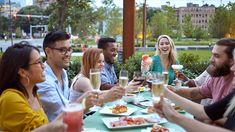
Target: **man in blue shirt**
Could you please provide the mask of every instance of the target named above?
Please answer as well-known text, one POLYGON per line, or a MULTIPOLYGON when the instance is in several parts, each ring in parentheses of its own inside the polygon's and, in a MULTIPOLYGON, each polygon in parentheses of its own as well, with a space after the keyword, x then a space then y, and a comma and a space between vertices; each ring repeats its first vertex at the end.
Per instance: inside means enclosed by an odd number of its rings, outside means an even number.
POLYGON ((98 42, 98 48, 103 49, 103 52, 105 60, 105 65, 101 73, 101 85, 100 89, 103 90, 107 90, 117 85, 117 77, 114 68, 113 64, 115 60, 115 58, 117 54, 117 45, 115 39, 111 38, 100 38, 98 42))
MULTIPOLYGON (((70 35, 63 31, 52 31, 45 36, 43 43, 43 49, 47 58, 46 62, 45 63, 45 71, 46 81, 43 82, 36 85, 39 87, 38 93, 44 110, 48 117, 49 121, 51 121, 55 119, 62 111, 62 106, 64 106, 69 103, 69 83, 67 75, 65 68, 69 66, 71 54, 72 54, 72 49, 70 43, 70 35)), ((86 97, 80 98, 77 99, 76 102, 81 103, 82 98, 86 98, 85 105, 86 106, 88 107, 93 106, 93 101, 98 99, 97 98, 97 92, 96 94, 91 92, 86 97)))

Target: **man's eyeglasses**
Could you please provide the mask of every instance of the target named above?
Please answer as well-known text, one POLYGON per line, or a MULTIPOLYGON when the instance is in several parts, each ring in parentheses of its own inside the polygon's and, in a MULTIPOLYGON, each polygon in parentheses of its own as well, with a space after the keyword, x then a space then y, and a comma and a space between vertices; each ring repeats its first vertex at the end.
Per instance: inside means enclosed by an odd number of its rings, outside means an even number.
POLYGON ((40 64, 42 65, 43 64, 43 60, 41 59, 39 59, 35 62, 27 65, 31 65, 40 64))
POLYGON ((64 55, 68 54, 67 53, 71 54, 73 51, 73 49, 71 48, 65 49, 67 48, 58 48, 48 47, 54 50, 60 51, 58 52, 64 55))

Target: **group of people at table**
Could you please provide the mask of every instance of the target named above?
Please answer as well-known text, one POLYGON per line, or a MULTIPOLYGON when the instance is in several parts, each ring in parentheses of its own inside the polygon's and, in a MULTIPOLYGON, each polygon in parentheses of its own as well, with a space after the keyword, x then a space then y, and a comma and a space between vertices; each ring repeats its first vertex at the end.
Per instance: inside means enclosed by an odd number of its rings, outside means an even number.
MULTIPOLYGON (((98 48, 88 48, 84 53, 82 57, 81 68, 79 74, 74 77, 69 88, 69 82, 66 71, 70 63, 70 58, 73 51, 70 44, 70 35, 63 31, 52 31, 45 36, 43 43, 43 49, 47 59, 44 63, 40 55, 39 49, 31 45, 26 40, 8 47, 1 57, 0 66, 0 131, 41 131, 46 132, 59 131, 66 131, 68 125, 61 120, 63 116, 62 107, 72 102, 82 103, 84 107, 84 112, 88 113, 90 108, 95 105, 101 106, 106 103, 114 101, 123 97, 126 91, 130 91, 138 88, 138 82, 130 81, 126 88, 119 86, 117 77, 115 73, 113 64, 117 53, 117 47, 115 39, 111 38, 100 38, 98 41, 98 48), (89 78, 89 73, 91 68, 96 68, 101 70, 101 84, 100 88, 101 92, 94 91, 89 78)), ((181 72, 178 76, 185 84, 194 87, 186 89, 175 88, 169 85, 164 88, 164 93, 160 96, 160 101, 154 103, 155 112, 169 121, 178 124, 187 131, 235 131, 235 100, 233 87, 235 87, 235 61, 235 39, 231 38, 224 38, 217 41, 212 51, 212 55, 210 59, 210 64, 203 74, 194 80, 186 78, 181 72), (168 98, 183 109, 195 116, 197 120, 185 117, 174 110, 174 108, 163 98, 168 98), (190 100, 202 99, 211 98, 210 104, 203 105, 196 103, 190 100)), ((150 68, 143 62, 140 62, 142 70, 150 70, 159 72, 168 71, 170 85, 174 81, 175 75, 171 65, 178 64, 176 50, 173 40, 168 35, 160 35, 156 44, 156 54, 152 58, 153 62, 150 68)))

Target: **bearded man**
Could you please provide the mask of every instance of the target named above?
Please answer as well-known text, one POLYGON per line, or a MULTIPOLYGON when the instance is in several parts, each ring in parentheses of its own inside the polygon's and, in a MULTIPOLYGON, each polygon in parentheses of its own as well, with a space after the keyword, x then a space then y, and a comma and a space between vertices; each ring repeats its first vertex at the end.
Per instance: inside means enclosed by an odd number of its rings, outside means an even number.
POLYGON ((233 50, 235 46, 235 42, 234 39, 230 38, 223 38, 216 42, 215 46, 214 46, 212 51, 212 55, 210 59, 210 64, 207 69, 207 71, 211 76, 211 78, 202 85, 203 86, 184 89, 178 89, 171 87, 167 87, 170 89, 181 96, 191 100, 196 100, 208 98, 210 98, 213 100, 209 103, 213 103, 216 102, 220 100, 230 93, 234 88, 232 85, 233 77, 234 75, 232 71, 230 71, 230 67, 232 66, 234 62, 233 57, 233 50))

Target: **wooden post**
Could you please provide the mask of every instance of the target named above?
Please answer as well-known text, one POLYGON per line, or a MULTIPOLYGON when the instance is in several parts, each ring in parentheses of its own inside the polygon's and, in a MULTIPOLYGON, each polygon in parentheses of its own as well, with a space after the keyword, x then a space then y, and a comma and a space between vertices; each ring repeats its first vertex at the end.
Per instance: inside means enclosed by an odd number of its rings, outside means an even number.
POLYGON ((123 18, 123 60, 124 64, 125 62, 128 58, 134 54, 135 40, 134 33, 135 35, 134 27, 135 29, 135 0, 124 0, 123 4, 124 9, 123 18))

